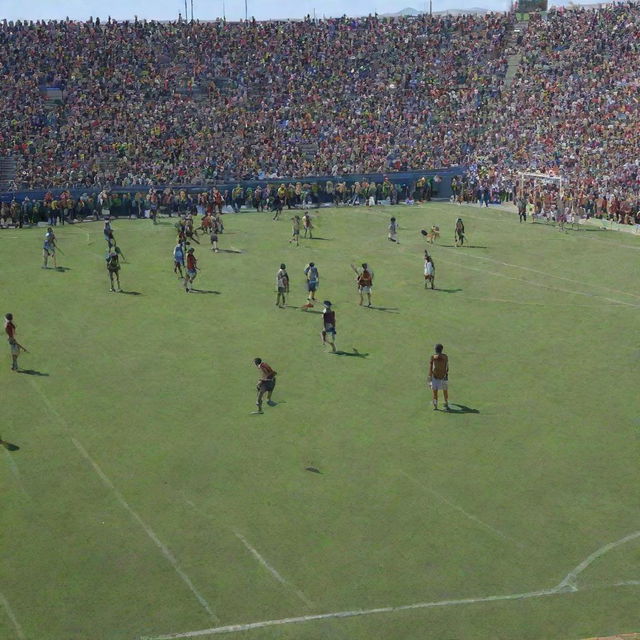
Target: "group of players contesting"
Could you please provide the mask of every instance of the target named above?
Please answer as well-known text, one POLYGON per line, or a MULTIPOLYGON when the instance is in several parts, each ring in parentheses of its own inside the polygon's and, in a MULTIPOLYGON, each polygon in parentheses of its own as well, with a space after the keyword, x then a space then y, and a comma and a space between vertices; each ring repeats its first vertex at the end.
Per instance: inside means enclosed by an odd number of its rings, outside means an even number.
MULTIPOLYGON (((174 272, 182 282, 186 293, 194 292, 193 284, 199 269, 192 242, 200 245, 198 230, 210 235, 211 251, 218 253, 218 239, 225 229, 219 214, 206 213, 203 217, 199 229, 194 228, 193 214, 189 213, 182 216, 175 226, 178 232, 177 243, 173 250, 174 272)), ((448 392, 449 363, 442 344, 435 344, 435 354, 430 357, 427 383, 432 391, 432 402, 434 410, 438 410, 438 394, 442 389, 445 410, 449 411, 448 392)), ((120 284, 120 261, 126 258, 116 243, 110 219, 104 222, 103 234, 108 246, 105 258, 111 292, 122 292, 120 284)), ((272 396, 276 383, 277 372, 260 358, 255 358, 254 363, 261 373, 257 385, 256 414, 263 414, 263 397, 267 395, 267 405, 273 405, 272 396)), ((372 307, 373 271, 367 263, 362 263, 360 268, 350 264, 355 274, 360 306, 372 307)), ((323 300, 322 328, 320 333, 322 344, 330 347, 332 353, 338 353, 336 347, 336 313, 330 300, 323 300)), ((302 309, 306 311, 317 303, 316 295, 320 282, 319 270, 314 262, 308 262, 303 271, 306 280, 307 300, 302 309)), ((18 358, 21 352, 28 352, 16 339, 16 329, 11 312, 5 315, 5 329, 10 347, 12 371, 19 371, 18 358)), ((50 259, 54 269, 58 269, 56 254, 60 250, 53 227, 47 227, 43 247, 43 269, 48 269, 50 259)), ((276 275, 276 307, 285 309, 287 296, 290 290, 290 280, 285 263, 281 263, 276 275)), ((300 230, 304 228, 304 237, 314 238, 312 218, 308 211, 301 217, 295 214, 292 218, 292 235, 289 242, 299 246, 300 230)), ((435 264, 429 252, 424 250, 424 288, 435 289, 435 264)), ((464 245, 465 231, 462 218, 456 218, 454 233, 456 247, 464 245)), ((392 216, 388 226, 388 240, 399 244, 397 219, 392 216)), ((434 225, 429 231, 421 229, 421 233, 431 245, 440 237, 439 227, 434 225)))

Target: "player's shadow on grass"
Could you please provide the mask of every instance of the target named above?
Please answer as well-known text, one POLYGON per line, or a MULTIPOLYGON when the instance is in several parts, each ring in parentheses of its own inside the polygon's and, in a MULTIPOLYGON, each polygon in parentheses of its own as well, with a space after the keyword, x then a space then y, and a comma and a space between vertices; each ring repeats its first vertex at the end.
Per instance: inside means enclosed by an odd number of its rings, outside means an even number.
POLYGON ((447 293, 455 293, 463 291, 463 289, 459 288, 451 289, 439 288, 435 288, 435 292, 436 291, 447 293))
POLYGON ((68 267, 59 266, 52 269, 55 271, 63 273, 72 269, 68 267))
POLYGON ((301 239, 318 240, 325 241, 329 241, 332 239, 321 237, 319 237, 315 236, 317 237, 307 238, 303 238, 301 239))
POLYGON ((369 307, 370 309, 375 310, 392 313, 400 313, 399 308, 393 307, 389 307, 375 306, 376 305, 369 307))
POLYGON ((31 369, 20 369, 16 372, 23 374, 29 375, 36 376, 48 377, 49 375, 50 374, 31 369))
POLYGON ((121 293, 126 295, 139 296, 143 294, 141 292, 133 291, 128 291, 122 290, 121 293))
POLYGON ((0 439, 0 444, 5 447, 8 451, 17 451, 21 448, 17 445, 0 439))
POLYGON ((306 313, 315 314, 322 314, 323 312, 319 310, 304 309, 302 310, 306 313))
POLYGON ((471 408, 467 406, 459 404, 455 404, 449 403, 449 408, 448 413, 455 414, 478 414, 481 412, 477 409, 471 408))
POLYGON ((337 350, 334 355, 342 356, 346 356, 362 358, 367 358, 369 355, 369 353, 360 353, 356 348, 352 348, 352 352, 348 352, 343 350, 337 350))
POLYGON ((219 249, 218 252, 221 253, 241 254, 244 253, 244 252, 240 250, 230 249, 219 249))
POLYGON ((214 294, 219 295, 222 293, 216 290, 205 290, 193 288, 191 292, 202 294, 214 294))

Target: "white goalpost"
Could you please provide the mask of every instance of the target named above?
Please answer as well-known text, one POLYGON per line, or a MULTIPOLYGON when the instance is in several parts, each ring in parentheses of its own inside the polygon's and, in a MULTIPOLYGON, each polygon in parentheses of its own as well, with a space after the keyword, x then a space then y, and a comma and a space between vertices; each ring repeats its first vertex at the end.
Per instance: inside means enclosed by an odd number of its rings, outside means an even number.
POLYGON ((533 172, 520 172, 518 175, 518 193, 519 197, 525 197, 529 198, 535 194, 539 195, 542 202, 542 208, 532 213, 532 223, 536 218, 542 218, 547 222, 557 221, 560 218, 562 226, 565 219, 565 213, 564 189, 565 181, 563 176, 533 172), (546 189, 546 187, 551 187, 551 189, 546 189))

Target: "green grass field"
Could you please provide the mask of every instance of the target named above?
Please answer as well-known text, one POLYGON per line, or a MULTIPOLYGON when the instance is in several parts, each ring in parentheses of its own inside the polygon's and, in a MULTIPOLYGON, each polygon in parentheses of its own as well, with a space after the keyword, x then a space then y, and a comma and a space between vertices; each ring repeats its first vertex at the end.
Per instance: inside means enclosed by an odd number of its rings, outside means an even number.
POLYGON ((18 340, 30 350, 19 363, 32 374, 11 373, 6 345, 0 375, 3 402, 0 436, 20 449, 0 449, 2 500, 0 584, 0 638, 15 640, 123 640, 227 636, 240 640, 406 640, 564 640, 640 630, 639 370, 640 238, 593 228, 562 234, 545 225, 519 225, 513 213, 442 204, 414 208, 322 210, 315 213, 317 239, 289 246, 290 223, 259 214, 226 215, 221 248, 240 252, 212 254, 205 243, 197 251, 202 269, 195 286, 211 292, 186 295, 172 272, 171 252, 176 239, 172 222, 116 221, 113 230, 127 258, 121 273, 123 289, 140 295, 109 294, 101 223, 57 228, 64 273, 40 269, 43 229, 0 232, 1 313, 14 312, 18 340), (315 260, 321 275, 320 299, 331 298, 337 314, 339 356, 326 353, 320 342, 321 315, 299 310, 305 299, 302 269, 315 260), (452 413, 433 412, 425 383, 428 358, 438 341, 449 355, 452 413), (258 355, 278 370, 277 405, 253 416, 258 355), (439 223, 444 235, 433 249, 439 291, 423 289, 421 229, 439 223), (360 308, 349 263, 368 261, 375 272, 374 309, 360 308), (275 272, 284 261, 293 280, 288 309, 275 307, 275 272), (457 214, 464 217, 471 247, 452 248, 453 222, 457 214), (386 241, 386 227, 390 214, 399 217, 401 245, 386 241))

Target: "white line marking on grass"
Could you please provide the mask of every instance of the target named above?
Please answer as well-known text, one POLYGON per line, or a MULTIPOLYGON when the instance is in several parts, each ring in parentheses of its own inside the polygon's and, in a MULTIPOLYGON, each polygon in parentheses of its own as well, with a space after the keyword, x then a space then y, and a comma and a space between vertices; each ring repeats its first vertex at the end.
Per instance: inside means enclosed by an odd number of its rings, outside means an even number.
POLYGON ((305 594, 288 581, 272 566, 265 559, 246 539, 243 535, 236 531, 234 531, 236 536, 244 545, 247 549, 266 570, 270 572, 277 581, 293 590, 293 591, 307 606, 312 606, 313 604, 305 595, 305 594))
POLYGON ((12 456, 10 452, 5 448, 5 454, 8 458, 10 469, 16 480, 20 489, 27 499, 28 497, 29 501, 31 498, 24 485, 19 469, 12 456))
POLYGON ((554 278, 583 286, 596 288, 640 299, 640 295, 620 290, 605 286, 573 279, 562 276, 556 275, 543 271, 525 266, 497 260, 484 256, 474 255, 465 251, 460 251, 455 253, 465 257, 488 262, 512 268, 516 268, 538 274, 550 278, 554 278))
MULTIPOLYGON (((312 606, 313 602, 308 599, 304 593, 287 580, 271 565, 267 561, 238 531, 231 530, 234 534, 243 544, 246 548, 262 566, 270 572, 276 580, 293 591, 307 606, 312 606)), ((207 519, 216 522, 212 516, 201 509, 191 500, 184 495, 181 491, 186 503, 194 509, 198 514, 207 519)))
POLYGON ((53 407, 45 393, 32 381, 33 386, 42 398, 47 407, 63 426, 75 447, 80 453, 91 465, 102 481, 114 494, 117 500, 142 528, 155 544, 196 598, 214 621, 219 622, 218 618, 212 610, 209 604, 196 588, 189 577, 180 566, 176 558, 162 542, 151 528, 126 501, 119 491, 89 454, 80 442, 72 436, 66 419, 53 407))
POLYGON ((6 611, 8 616, 12 623, 15 629, 17 636, 18 640, 25 640, 26 637, 20 624, 18 620, 7 599, 1 591, 0 594, 0 601, 4 607, 6 611))
POLYGON ((79 441, 72 437, 71 439, 76 448, 81 454, 92 466, 102 481, 114 494, 119 503, 123 506, 151 539, 171 565, 179 576, 195 596, 200 604, 215 621, 220 621, 212 610, 209 604, 196 588, 189 577, 180 566, 177 560, 170 550, 166 547, 151 528, 127 502, 119 491, 89 454, 79 441))
POLYGON ((484 522, 474 515, 470 513, 443 495, 409 475, 404 471, 399 472, 416 485, 433 495, 445 504, 459 512, 472 521, 501 538, 512 542, 522 549, 524 545, 496 528, 484 522))
MULTIPOLYGON (((187 632, 169 634, 158 636, 144 636, 139 640, 176 640, 211 635, 240 632, 274 626, 309 622, 319 620, 347 618, 387 613, 393 613, 412 610, 465 605, 505 601, 515 601, 557 595, 566 595, 570 593, 553 588, 544 590, 521 593, 489 596, 485 597, 423 602, 406 605, 382 607, 372 609, 344 611, 271 620, 242 624, 229 625, 187 632)), ((640 581, 627 581, 590 588, 581 589, 577 591, 589 591, 627 586, 640 586, 640 581)))
POLYGON ((556 590, 568 589, 577 590, 577 577, 591 565, 595 561, 610 551, 631 541, 640 538, 640 530, 628 535, 616 541, 604 545, 592 553, 566 575, 562 581, 557 585, 556 590))
MULTIPOLYGON (((492 297, 480 297, 466 296, 465 294, 465 300, 471 300, 481 302, 488 302, 503 303, 513 305, 518 305, 551 307, 574 307, 594 309, 602 308, 603 305, 598 303, 590 304, 560 303, 535 302, 531 301, 523 301, 504 299, 492 297)), ((624 306, 624 303, 616 304, 612 303, 608 306, 624 306)))
POLYGON ((598 298, 620 305, 628 306, 634 308, 640 308, 640 304, 635 304, 606 297, 599 294, 582 292, 574 290, 569 290, 558 287, 507 275, 499 272, 490 271, 483 269, 476 268, 456 262, 444 259, 440 257, 438 260, 445 263, 452 264, 461 268, 471 270, 489 275, 492 275, 524 283, 528 285, 574 295, 580 295, 592 298, 598 298))

